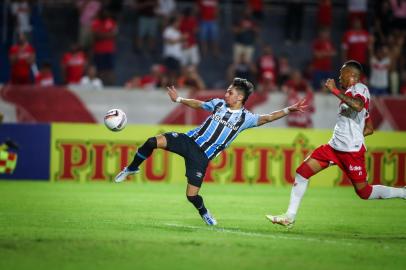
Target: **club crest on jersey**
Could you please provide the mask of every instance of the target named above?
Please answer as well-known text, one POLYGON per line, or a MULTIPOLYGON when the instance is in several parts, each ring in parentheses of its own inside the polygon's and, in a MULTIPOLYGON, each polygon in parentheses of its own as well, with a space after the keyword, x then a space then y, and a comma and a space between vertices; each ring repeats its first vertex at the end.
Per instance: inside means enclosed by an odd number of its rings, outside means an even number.
POLYGON ((172 136, 176 138, 177 136, 178 138, 178 133, 174 132, 172 132, 172 136))

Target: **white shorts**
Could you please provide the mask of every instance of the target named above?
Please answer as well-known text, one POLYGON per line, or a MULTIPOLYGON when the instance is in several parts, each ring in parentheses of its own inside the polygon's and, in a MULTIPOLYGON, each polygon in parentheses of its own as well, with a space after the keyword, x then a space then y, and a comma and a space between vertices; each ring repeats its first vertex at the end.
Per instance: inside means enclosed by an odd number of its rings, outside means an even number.
POLYGON ((199 50, 197 45, 194 45, 194 46, 187 48, 183 50, 182 65, 182 66, 193 65, 198 65, 200 61, 200 59, 199 50))

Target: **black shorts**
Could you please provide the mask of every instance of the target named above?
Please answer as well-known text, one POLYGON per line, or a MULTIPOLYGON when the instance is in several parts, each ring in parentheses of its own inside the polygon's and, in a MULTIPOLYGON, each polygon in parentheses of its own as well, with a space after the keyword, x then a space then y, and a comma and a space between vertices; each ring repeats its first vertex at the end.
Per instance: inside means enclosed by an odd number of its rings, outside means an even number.
POLYGON ((164 134, 167 141, 167 145, 166 150, 177 154, 183 157, 185 161, 186 171, 186 176, 188 180, 188 183, 194 186, 200 187, 204 178, 209 161, 207 157, 192 138, 188 137, 186 134, 174 132, 169 132, 164 134))

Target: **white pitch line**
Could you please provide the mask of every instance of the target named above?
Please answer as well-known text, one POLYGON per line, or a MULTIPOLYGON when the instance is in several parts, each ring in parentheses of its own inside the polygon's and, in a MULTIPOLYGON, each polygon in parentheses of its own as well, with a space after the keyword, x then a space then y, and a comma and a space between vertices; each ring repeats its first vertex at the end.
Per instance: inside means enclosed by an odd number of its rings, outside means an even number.
POLYGON ((298 237, 296 236, 290 237, 277 235, 265 234, 254 232, 246 232, 237 230, 233 230, 222 228, 216 227, 218 228, 211 227, 213 228, 208 228, 195 226, 175 224, 171 223, 166 223, 167 226, 172 227, 191 229, 211 231, 221 233, 233 234, 252 237, 268 238, 273 239, 295 240, 302 241, 315 242, 331 244, 336 245, 340 245, 353 246, 353 244, 352 243, 344 242, 345 241, 341 242, 331 240, 327 240, 311 238, 298 237))

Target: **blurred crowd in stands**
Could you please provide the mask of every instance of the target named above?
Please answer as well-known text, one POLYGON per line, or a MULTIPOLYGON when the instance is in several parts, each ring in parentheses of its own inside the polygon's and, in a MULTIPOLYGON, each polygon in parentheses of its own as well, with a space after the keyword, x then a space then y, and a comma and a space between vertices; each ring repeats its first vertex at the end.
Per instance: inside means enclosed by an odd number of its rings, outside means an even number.
MULTIPOLYGON (((159 89, 171 84, 196 92, 206 89, 206 84, 202 77, 199 65, 202 58, 209 55, 220 61, 222 54, 228 53, 232 54, 232 62, 224 73, 226 80, 231 81, 233 77, 244 77, 254 82, 258 92, 265 93, 276 91, 283 91, 289 94, 288 102, 295 102, 299 96, 305 95, 310 101, 315 91, 324 91, 324 79, 337 76, 337 70, 334 62, 342 63, 349 59, 358 60, 364 67, 366 75, 363 79, 373 95, 391 95, 406 94, 406 63, 405 45, 406 21, 406 0, 346 0, 347 15, 340 19, 348 21, 348 27, 341 38, 341 44, 337 44, 332 41, 334 2, 330 0, 315 0, 317 7, 314 30, 316 38, 312 42, 311 49, 308 53, 308 64, 301 68, 290 66, 291 58, 294 52, 289 55, 275 55, 271 44, 264 42, 261 38, 261 31, 267 26, 263 23, 273 5, 273 1, 257 0, 235 1, 226 1, 244 6, 241 14, 233 14, 232 29, 222 29, 219 23, 219 16, 223 1, 211 0, 182 1, 170 0, 128 0, 124 1, 102 0, 78 0, 71 3, 77 7, 79 28, 77 40, 72 40, 70 51, 65 52, 59 61, 61 66, 63 83, 69 85, 82 85, 88 89, 102 89, 104 85, 116 85, 115 74, 115 62, 120 50, 115 44, 120 33, 118 22, 123 6, 130 7, 137 16, 134 43, 134 54, 159 54, 161 60, 149 66, 147 74, 136 74, 123 85, 127 89, 159 89), (234 39, 232 48, 222 48, 219 41, 224 31, 231 31, 234 39), (182 9, 178 2, 182 2, 182 9)), ((44 86, 55 85, 50 63, 46 62, 36 64, 35 49, 30 43, 32 28, 30 24, 30 8, 32 1, 14 0, 9 2, 9 8, 14 20, 13 24, 15 28, 14 43, 8 50, 11 69, 10 84, 34 84, 44 86)), ((307 1, 297 0, 281 1, 287 10, 284 24, 286 48, 303 41, 302 36, 304 11, 307 1)))

